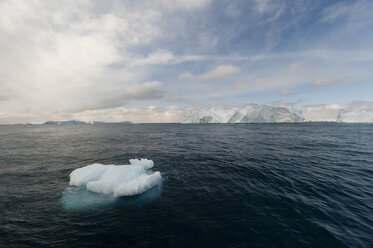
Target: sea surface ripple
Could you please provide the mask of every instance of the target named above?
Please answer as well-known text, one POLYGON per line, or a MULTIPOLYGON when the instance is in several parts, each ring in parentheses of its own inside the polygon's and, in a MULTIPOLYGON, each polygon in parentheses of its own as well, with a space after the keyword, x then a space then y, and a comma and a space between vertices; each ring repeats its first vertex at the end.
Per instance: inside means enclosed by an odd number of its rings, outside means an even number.
POLYGON ((373 247, 373 124, 303 123, 299 124, 148 124, 42 125, 22 125, 0 126, 0 247, 287 247, 373 247), (72 188, 68 186, 70 174, 74 169, 94 163, 126 165, 131 158, 148 158, 154 161, 156 170, 162 173, 163 183, 142 195, 113 199, 103 195, 88 192, 83 188, 72 188))

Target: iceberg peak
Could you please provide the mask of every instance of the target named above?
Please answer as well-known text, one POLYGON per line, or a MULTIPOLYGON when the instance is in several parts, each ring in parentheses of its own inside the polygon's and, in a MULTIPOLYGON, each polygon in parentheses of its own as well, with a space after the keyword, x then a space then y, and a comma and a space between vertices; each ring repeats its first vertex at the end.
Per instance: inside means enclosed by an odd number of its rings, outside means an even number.
POLYGON ((186 115, 183 123, 286 123, 303 122, 304 120, 301 116, 297 114, 292 112, 284 107, 277 107, 259 104, 252 103, 248 103, 238 107, 235 106, 231 107, 212 107, 209 109, 195 109, 188 113, 186 115))

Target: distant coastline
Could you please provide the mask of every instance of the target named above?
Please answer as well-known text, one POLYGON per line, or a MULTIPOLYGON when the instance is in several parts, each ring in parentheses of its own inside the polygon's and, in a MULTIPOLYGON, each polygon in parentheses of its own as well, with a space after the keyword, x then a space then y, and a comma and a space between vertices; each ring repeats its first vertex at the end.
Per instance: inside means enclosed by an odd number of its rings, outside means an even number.
MULTIPOLYGON (((260 124, 265 123, 373 123, 373 105, 365 105, 351 106, 347 108, 340 109, 334 118, 323 118, 309 119, 303 112, 284 107, 279 107, 261 104, 249 103, 241 105, 222 106, 202 107, 197 107, 187 108, 183 110, 184 120, 172 123, 195 124, 220 124, 227 123, 231 124, 246 123, 260 124)), ((30 125, 75 125, 108 124, 151 124, 147 122, 115 121, 84 121, 72 119, 73 120, 51 120, 35 122, 21 123, 15 123, 13 124, 30 125)), ((158 123, 170 123, 168 122, 154 122, 153 124, 158 123)), ((12 125, 10 122, 8 125, 12 125)))
POLYGON ((323 124, 321 123, 330 124, 342 124, 340 125, 347 124, 373 124, 373 122, 352 122, 330 121, 313 121, 291 122, 261 122, 239 123, 195 123, 173 122, 164 122, 144 123, 122 122, 92 122, 76 121, 80 123, 70 123, 70 121, 56 121, 56 123, 47 123, 49 124, 41 123, 24 123, 4 124, 0 124, 0 126, 22 125, 31 126, 42 126, 65 125, 108 125, 112 124, 112 125, 116 124, 131 125, 140 125, 163 124, 171 124, 194 125, 232 125, 255 124, 277 124, 281 125, 286 124, 300 124, 298 125, 307 124, 323 124))
POLYGON ((96 121, 89 122, 76 120, 67 120, 65 121, 48 121, 42 122, 36 123, 38 122, 31 122, 26 124, 29 125, 80 125, 85 124, 83 125, 90 124, 135 124, 129 121, 110 122, 96 121))

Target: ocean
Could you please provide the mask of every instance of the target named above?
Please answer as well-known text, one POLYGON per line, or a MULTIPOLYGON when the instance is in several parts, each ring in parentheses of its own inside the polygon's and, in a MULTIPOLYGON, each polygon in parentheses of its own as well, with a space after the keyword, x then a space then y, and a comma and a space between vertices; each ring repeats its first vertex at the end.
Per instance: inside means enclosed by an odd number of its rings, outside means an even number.
POLYGON ((0 125, 0 247, 267 247, 373 247, 373 124, 301 123, 297 124, 133 124, 57 125, 0 125), (161 172, 162 182, 143 194, 116 198, 112 196, 90 192, 83 187, 69 187, 69 174, 75 169, 95 163, 120 165, 129 164, 128 159, 145 158, 155 161, 152 170, 161 172))

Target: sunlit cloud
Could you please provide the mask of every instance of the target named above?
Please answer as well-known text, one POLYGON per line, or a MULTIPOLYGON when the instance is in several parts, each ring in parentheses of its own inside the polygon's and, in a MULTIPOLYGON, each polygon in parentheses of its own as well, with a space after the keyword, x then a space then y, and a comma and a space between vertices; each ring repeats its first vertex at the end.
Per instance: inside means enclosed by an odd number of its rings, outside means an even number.
POLYGON ((211 81, 225 78, 231 75, 233 75, 241 71, 239 67, 231 65, 222 65, 212 69, 212 70, 202 74, 193 74, 188 72, 184 73, 179 76, 180 79, 187 79, 201 81, 211 81))
POLYGON ((282 96, 291 96, 297 94, 294 92, 286 90, 281 90, 283 91, 279 92, 279 95, 282 96))

